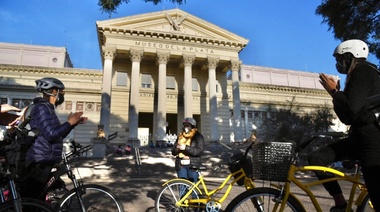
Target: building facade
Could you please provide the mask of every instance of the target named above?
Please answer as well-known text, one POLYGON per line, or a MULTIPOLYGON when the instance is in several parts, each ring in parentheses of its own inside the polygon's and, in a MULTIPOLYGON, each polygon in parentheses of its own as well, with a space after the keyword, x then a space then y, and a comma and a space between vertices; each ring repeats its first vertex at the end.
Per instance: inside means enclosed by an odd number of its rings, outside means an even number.
MULTIPOLYGON (((168 134, 177 134, 181 129, 183 117, 194 117, 201 132, 207 141, 221 141, 225 142, 240 141, 247 137, 252 129, 260 126, 260 120, 270 116, 265 112, 268 106, 284 107, 291 98, 307 111, 322 105, 331 105, 331 98, 318 83, 318 74, 245 65, 239 60, 239 53, 248 44, 248 40, 217 26, 178 9, 157 12, 96 22, 100 49, 102 53, 103 70, 89 70, 70 68, 64 65, 53 67, 49 65, 53 58, 46 56, 45 64, 33 65, 18 63, 12 65, 0 60, 0 101, 25 106, 37 94, 34 89, 34 80, 43 77, 57 77, 65 83, 66 89, 65 103, 57 109, 63 121, 68 112, 83 110, 85 115, 89 117, 88 123, 75 129, 70 136, 81 142, 85 142, 96 136, 97 125, 103 125, 107 136, 117 132, 117 137, 111 141, 117 143, 139 140, 142 145, 147 145, 149 140, 164 141, 168 134)), ((6 54, 7 50, 2 49, 0 44, 0 54, 6 54)))

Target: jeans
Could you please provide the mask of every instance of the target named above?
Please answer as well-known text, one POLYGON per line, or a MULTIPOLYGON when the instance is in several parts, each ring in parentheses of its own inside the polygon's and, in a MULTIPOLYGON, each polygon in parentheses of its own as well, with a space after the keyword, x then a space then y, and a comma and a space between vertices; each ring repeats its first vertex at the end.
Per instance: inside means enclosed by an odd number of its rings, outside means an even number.
MULTIPOLYGON (((181 167, 178 171, 177 169, 177 174, 178 178, 182 178, 187 179, 192 182, 194 183, 198 182, 198 176, 199 176, 198 172, 195 171, 190 169, 189 166, 181 166, 181 167)), ((187 188, 182 188, 181 190, 182 194, 180 194, 180 196, 184 195, 187 191, 187 188)), ((194 192, 192 194, 192 198, 194 199, 198 199, 198 195, 194 192)))
POLYGON ((180 178, 182 178, 190 180, 192 182, 196 183, 198 180, 198 172, 195 171, 190 169, 189 166, 181 166, 181 167, 177 172, 177 176, 180 178))

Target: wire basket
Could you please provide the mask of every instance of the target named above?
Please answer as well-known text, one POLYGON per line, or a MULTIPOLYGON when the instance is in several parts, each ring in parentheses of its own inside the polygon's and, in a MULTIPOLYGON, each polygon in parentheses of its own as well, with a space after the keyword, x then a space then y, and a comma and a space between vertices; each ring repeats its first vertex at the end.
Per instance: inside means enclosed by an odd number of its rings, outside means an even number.
POLYGON ((284 182, 287 178, 292 156, 294 152, 294 144, 289 142, 261 142, 263 143, 258 143, 252 146, 252 156, 253 174, 253 178, 263 180, 284 182))
MULTIPOLYGON (((246 156, 244 153, 241 152, 233 154, 228 163, 228 167, 231 173, 238 171, 242 167, 244 171, 247 176, 248 177, 252 177, 252 161, 250 157, 246 157, 246 156)), ((244 178, 242 178, 237 181, 238 186, 239 185, 244 185, 244 178)), ((239 174, 235 174, 234 177, 235 179, 241 176, 243 174, 241 173, 239 174)))

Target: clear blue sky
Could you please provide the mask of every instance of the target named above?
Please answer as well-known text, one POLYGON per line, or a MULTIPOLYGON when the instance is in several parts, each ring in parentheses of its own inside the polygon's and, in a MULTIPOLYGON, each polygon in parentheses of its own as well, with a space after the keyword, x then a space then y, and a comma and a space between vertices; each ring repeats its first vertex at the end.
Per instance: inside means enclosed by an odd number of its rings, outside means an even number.
MULTIPOLYGON (((332 32, 328 31, 328 26, 322 23, 322 17, 315 15, 315 9, 322 2, 315 0, 187 0, 186 4, 177 7, 182 10, 221 27, 249 40, 247 47, 241 52, 240 57, 244 64, 321 73, 338 75, 335 69, 335 61, 332 55, 333 50, 340 42, 334 39, 332 32)), ((0 0, 0 42, 21 43, 28 44, 67 47, 69 53, 75 68, 102 69, 96 31, 96 21, 109 19, 109 14, 102 14, 96 0, 0 0)), ((112 18, 121 17, 175 8, 178 6, 165 1, 162 5, 155 5, 139 0, 130 0, 130 4, 122 4, 112 18)), ((374 56, 370 56, 369 61, 379 64, 374 56)))

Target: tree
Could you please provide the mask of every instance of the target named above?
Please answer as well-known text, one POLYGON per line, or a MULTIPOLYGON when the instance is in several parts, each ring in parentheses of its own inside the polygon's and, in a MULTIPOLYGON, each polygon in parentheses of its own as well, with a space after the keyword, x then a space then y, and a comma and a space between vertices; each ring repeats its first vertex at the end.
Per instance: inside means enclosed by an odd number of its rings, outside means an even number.
POLYGON ((278 141, 284 139, 300 141, 304 138, 317 133, 322 133, 324 134, 328 132, 328 128, 333 124, 332 120, 336 117, 333 114, 332 109, 326 105, 318 108, 312 111, 305 113, 300 107, 295 105, 295 97, 289 103, 289 105, 283 108, 275 108, 271 106, 268 107, 267 111, 270 115, 270 118, 263 121, 261 128, 261 135, 263 141, 278 141))
POLYGON ((316 12, 317 15, 321 15, 323 19, 322 23, 327 23, 329 27, 329 30, 332 30, 335 38, 342 41, 355 38, 365 41, 369 46, 369 51, 375 55, 379 60, 380 58, 380 0, 323 0, 321 4, 317 7, 316 12))
MULTIPOLYGON (((111 16, 112 13, 116 13, 117 8, 123 3, 129 4, 128 3, 131 1, 127 0, 99 0, 98 3, 98 4, 101 8, 99 9, 103 12, 101 13, 107 13, 111 16)), ((166 0, 172 3, 176 3, 180 5, 186 3, 186 0, 166 0)), ((162 2, 162 0, 143 0, 146 2, 151 2, 155 5, 156 5, 162 2)))

